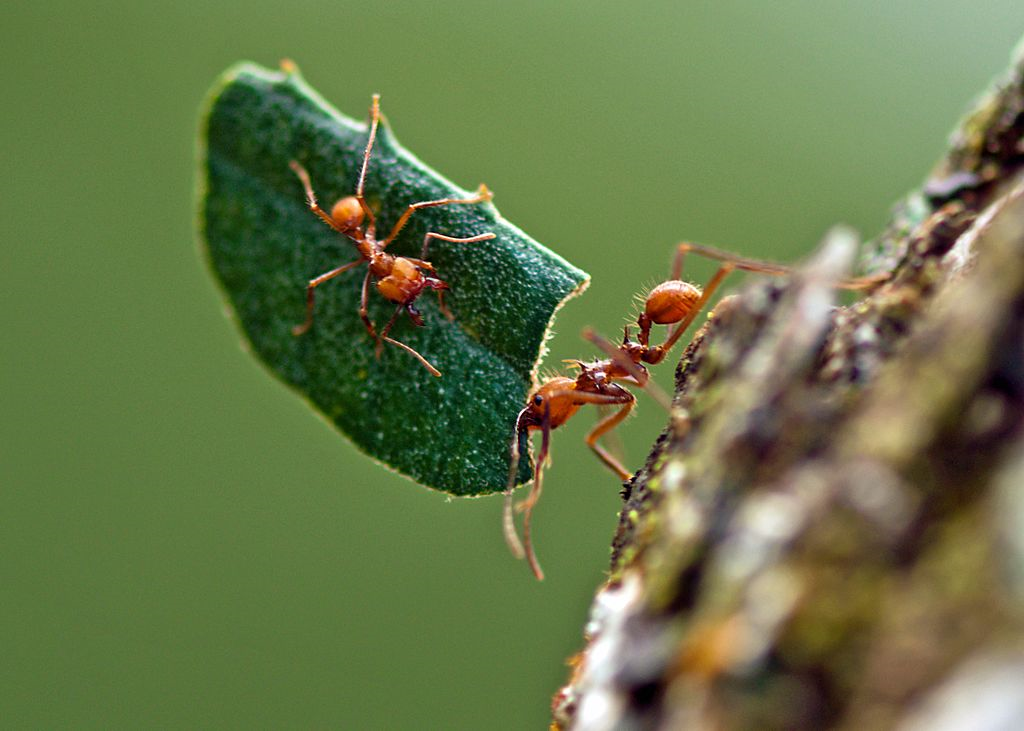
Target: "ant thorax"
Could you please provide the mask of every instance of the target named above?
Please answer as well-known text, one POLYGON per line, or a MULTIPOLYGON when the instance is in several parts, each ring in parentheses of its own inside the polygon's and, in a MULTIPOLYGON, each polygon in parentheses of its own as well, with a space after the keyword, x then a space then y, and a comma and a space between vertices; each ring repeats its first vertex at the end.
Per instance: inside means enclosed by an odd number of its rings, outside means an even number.
POLYGON ((599 361, 587 364, 580 364, 580 371, 576 379, 576 389, 589 390, 600 389, 608 380, 606 373, 606 362, 599 361))

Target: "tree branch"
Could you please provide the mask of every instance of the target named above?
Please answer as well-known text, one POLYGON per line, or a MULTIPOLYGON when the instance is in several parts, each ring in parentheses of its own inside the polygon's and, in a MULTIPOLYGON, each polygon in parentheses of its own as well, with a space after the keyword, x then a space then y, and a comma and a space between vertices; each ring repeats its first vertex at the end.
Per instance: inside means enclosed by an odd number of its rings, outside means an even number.
POLYGON ((953 135, 950 152, 919 192, 905 200, 866 257, 869 271, 891 271, 891 277, 853 305, 836 308, 832 283, 847 274, 854 250, 848 233, 830 234, 818 255, 792 279, 760 281, 720 304, 689 345, 678 368, 674 418, 628 489, 613 547, 611 578, 596 594, 584 649, 574 660, 572 677, 553 702, 556 727, 590 729, 996 728, 995 721, 1013 716, 1024 728, 1024 174, 1024 54, 1018 52, 1010 72, 953 135), (971 698, 965 726, 963 697, 971 698))

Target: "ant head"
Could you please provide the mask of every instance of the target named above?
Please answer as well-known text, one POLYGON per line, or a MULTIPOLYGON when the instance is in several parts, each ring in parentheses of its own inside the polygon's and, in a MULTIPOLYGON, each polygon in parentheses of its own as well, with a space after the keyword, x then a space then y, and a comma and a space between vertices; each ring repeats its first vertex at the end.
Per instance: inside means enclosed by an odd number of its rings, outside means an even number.
POLYGON ((545 410, 545 405, 547 401, 546 396, 538 390, 529 396, 526 406, 519 413, 516 422, 516 432, 520 435, 527 433, 531 429, 535 429, 540 427, 543 421, 545 410))
POLYGON ((671 324, 679 322, 685 318, 694 308, 701 296, 701 290, 694 285, 678 280, 672 280, 663 283, 651 290, 646 299, 643 316, 655 324, 671 324))
POLYGON ((338 200, 334 205, 331 211, 331 218, 341 231, 351 231, 358 230, 362 224, 364 215, 362 207, 355 196, 348 196, 338 200))
POLYGON ((571 397, 575 380, 567 377, 554 377, 545 382, 530 395, 526 408, 520 413, 517 423, 517 429, 542 428, 547 421, 548 428, 555 428, 563 423, 580 407, 571 397))

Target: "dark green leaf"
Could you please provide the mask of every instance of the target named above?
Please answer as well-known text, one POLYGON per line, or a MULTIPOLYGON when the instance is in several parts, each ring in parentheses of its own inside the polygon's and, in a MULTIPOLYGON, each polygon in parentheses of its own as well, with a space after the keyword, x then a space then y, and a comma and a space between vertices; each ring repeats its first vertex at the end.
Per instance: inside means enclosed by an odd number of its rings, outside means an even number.
MULTIPOLYGON (((491 204, 446 206, 418 211, 388 251, 417 257, 427 230, 462 238, 493 231, 497 239, 473 244, 432 243, 429 258, 451 289, 446 298, 456 319, 446 320, 428 291, 417 302, 427 323, 420 328, 402 316, 391 334, 419 351, 444 374, 434 378, 408 353, 389 345, 375 359, 374 344, 357 315, 363 266, 317 288, 316 317, 311 331, 296 338, 289 330, 304 319, 305 284, 310 278, 359 257, 350 241, 319 221, 306 207, 301 186, 288 164, 294 158, 307 168, 323 206, 354 192, 368 128, 338 114, 295 73, 273 72, 248 64, 230 69, 212 92, 204 128, 202 227, 209 263, 254 354, 369 455, 426 486, 457 495, 480 495, 503 490, 507 479, 508 451, 516 413, 523 405, 550 321, 561 302, 587 285, 587 276, 501 218, 491 204)), ((467 195, 399 146, 385 124, 381 126, 367 173, 366 196, 378 219, 378 235, 385 233, 410 202, 467 195)), ((391 315, 395 306, 371 290, 370 317, 380 325, 391 315)))

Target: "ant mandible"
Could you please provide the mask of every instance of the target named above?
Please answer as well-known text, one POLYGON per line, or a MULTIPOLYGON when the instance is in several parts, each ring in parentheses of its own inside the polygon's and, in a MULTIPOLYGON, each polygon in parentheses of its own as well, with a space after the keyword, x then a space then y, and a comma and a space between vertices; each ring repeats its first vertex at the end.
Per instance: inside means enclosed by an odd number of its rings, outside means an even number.
POLYGON ((442 375, 425 357, 408 345, 387 335, 401 313, 406 311, 414 325, 423 326, 423 320, 414 302, 426 288, 437 291, 440 310, 450 320, 454 318, 444 303, 443 294, 449 285, 435 275, 433 265, 427 260, 428 248, 432 239, 453 243, 473 243, 494 239, 496 234, 487 233, 465 238, 453 237, 430 231, 425 236, 420 258, 413 258, 389 254, 385 250, 395 239, 415 212, 424 208, 458 204, 473 204, 490 201, 493 195, 484 184, 480 185, 476 194, 468 198, 449 198, 411 203, 382 241, 376 238, 376 219, 364 196, 364 182, 380 119, 380 95, 375 93, 372 98, 370 130, 355 194, 339 199, 328 213, 319 206, 308 173, 295 159, 288 163, 302 184, 309 209, 331 227, 352 240, 361 258, 321 274, 309 281, 306 288, 307 302, 305 321, 292 329, 292 335, 301 336, 312 327, 314 316, 314 294, 316 287, 364 263, 369 266, 362 284, 359 314, 367 331, 376 342, 376 353, 379 358, 384 342, 398 346, 415 357, 434 377, 442 375), (379 334, 368 316, 368 301, 370 281, 374 279, 378 292, 398 307, 379 334))
MULTIPOLYGON (((543 471, 550 455, 550 432, 567 422, 582 406, 589 404, 619 407, 616 411, 601 418, 585 437, 585 442, 605 465, 623 481, 631 479, 631 473, 598 441, 622 422, 634 407, 637 398, 623 384, 646 388, 671 411, 671 402, 650 380, 646 366, 661 363, 706 305, 730 271, 741 270, 778 276, 791 273, 792 267, 771 262, 741 257, 712 247, 691 243, 682 243, 677 246, 671 278, 650 290, 636 322, 637 332, 634 340, 627 325, 621 345, 615 346, 589 329, 584 331, 584 337, 606 352, 608 358, 592 362, 570 361, 579 371, 575 378, 560 376, 550 378, 531 392, 526 406, 518 414, 511 449, 510 474, 503 513, 503 529, 508 546, 517 558, 526 558, 537 580, 543 579, 543 573, 533 550, 530 531, 532 511, 542 491, 543 471), (520 456, 528 447, 530 431, 541 430, 541 446, 535 460, 533 484, 528 496, 515 507, 512 501, 520 456), (689 251, 722 263, 703 289, 680 279, 684 257, 689 251), (661 345, 650 345, 651 329, 656 324, 672 328, 661 345), (523 512, 522 541, 515 530, 514 510, 523 512)), ((864 289, 881 283, 888 275, 843 280, 834 286, 844 289, 864 289)))

